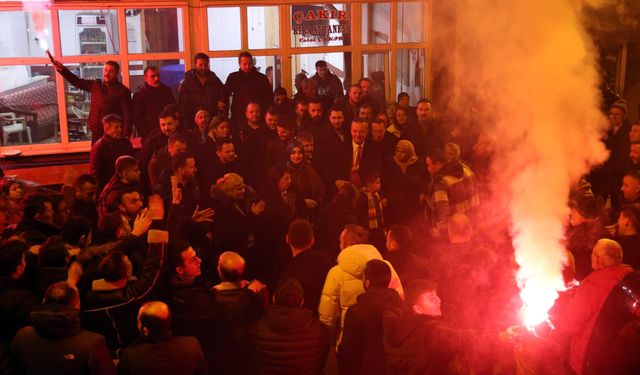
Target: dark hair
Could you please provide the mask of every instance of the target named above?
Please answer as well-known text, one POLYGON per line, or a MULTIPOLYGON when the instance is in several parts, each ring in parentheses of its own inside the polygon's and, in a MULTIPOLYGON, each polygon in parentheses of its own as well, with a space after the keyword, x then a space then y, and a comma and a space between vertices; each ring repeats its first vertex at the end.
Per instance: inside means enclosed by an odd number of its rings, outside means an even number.
POLYGON ((43 267, 56 267, 61 268, 66 267, 69 254, 62 237, 58 236, 48 237, 46 242, 41 247, 38 254, 40 265, 43 267))
POLYGON ((389 266, 385 261, 376 259, 372 259, 367 262, 365 266, 364 273, 364 279, 370 281, 369 288, 387 288, 391 280, 391 270, 389 266))
POLYGON ((171 241, 169 248, 169 257, 168 261, 169 265, 169 269, 171 273, 175 273, 175 268, 185 266, 182 257, 182 253, 191 247, 191 244, 187 241, 181 240, 171 241))
POLYGON ((401 99, 407 97, 405 98, 410 98, 409 94, 405 92, 400 92, 397 96, 397 100, 399 103, 401 99))
POLYGON ((106 255, 99 264, 99 271, 103 276, 105 280, 109 282, 113 282, 121 280, 128 277, 127 269, 127 265, 125 259, 126 255, 120 251, 116 250, 106 255))
POLYGON ((222 139, 224 140, 216 141, 215 143, 217 152, 222 151, 222 149, 225 144, 229 144, 234 145, 234 142, 229 139, 222 139))
POLYGON ((384 127, 386 125, 384 121, 378 118, 375 118, 371 121, 371 125, 375 124, 382 125, 384 127))
POLYGON ((241 58, 244 57, 248 58, 252 61, 253 61, 253 57, 251 53, 247 51, 242 51, 238 56, 238 62, 240 62, 241 58))
MULTIPOLYGON (((179 117, 180 112, 180 108, 176 103, 172 103, 167 105, 163 108, 162 112, 167 112, 171 113, 173 118, 176 119, 179 117)), ((161 117, 167 117, 170 115, 165 115, 161 117)))
POLYGON ((447 162, 447 159, 445 154, 443 150, 439 148, 435 148, 433 149, 427 153, 427 157, 430 158, 433 163, 441 162, 443 164, 447 162))
POLYGON ((0 182, 0 190, 3 197, 8 197, 9 195, 10 188, 15 184, 20 184, 18 185, 24 186, 22 182, 18 180, 11 178, 3 178, 0 182))
POLYGON ((113 67, 116 71, 116 73, 120 73, 120 67, 119 63, 116 62, 112 60, 110 60, 106 62, 105 61, 105 65, 109 65, 113 67))
POLYGON ((413 232, 408 226, 396 224, 389 227, 389 235, 396 243, 397 241, 398 247, 402 250, 406 250, 413 245, 413 232))
POLYGON ((276 305, 292 308, 298 308, 302 305, 304 298, 304 291, 302 286, 298 280, 291 278, 288 279, 278 286, 274 298, 276 305))
POLYGON ((316 68, 321 67, 327 67, 327 65, 326 61, 322 60, 318 60, 317 62, 316 60, 315 66, 316 68))
POLYGON ((70 217, 64 225, 62 232, 62 237, 64 241, 70 244, 74 245, 78 243, 83 236, 87 236, 91 232, 92 224, 87 218, 80 216, 70 217))
POLYGON ((294 106, 296 107, 300 104, 304 105, 308 105, 309 103, 309 101, 304 97, 300 96, 294 100, 294 106))
POLYGON ((103 126, 110 125, 114 122, 118 122, 122 123, 123 121, 121 117, 119 115, 115 114, 109 114, 105 116, 104 116, 102 120, 102 124, 103 126))
POLYGON ((184 143, 186 144, 187 143, 187 139, 186 138, 183 134, 179 133, 175 133, 168 137, 168 145, 173 145, 177 142, 184 143))
POLYGON ((176 119, 176 115, 174 111, 166 106, 163 110, 158 116, 158 120, 169 117, 173 118, 174 120, 176 119))
POLYGON ((322 107, 323 105, 322 99, 319 96, 315 96, 309 100, 309 104, 320 104, 322 107))
POLYGON ((348 93, 349 91, 350 93, 351 89, 355 88, 360 90, 362 89, 360 85, 358 84, 351 84, 349 87, 348 93))
POLYGON ((159 68, 156 66, 147 66, 143 71, 143 75, 146 76, 147 72, 151 70, 155 72, 159 72, 159 68))
POLYGON ((122 204, 122 200, 125 195, 134 193, 135 192, 139 193, 138 189, 132 186, 125 185, 118 191, 116 195, 116 199, 114 201, 117 208, 117 205, 122 204))
POLYGON ((329 109, 329 113, 334 111, 338 111, 343 113, 344 116, 344 111, 345 111, 344 107, 340 105, 334 104, 329 109))
POLYGON ((373 106, 371 104, 367 103, 363 103, 359 108, 359 110, 362 110, 363 108, 367 109, 371 109, 373 112, 373 106))
POLYGON ((250 103, 249 101, 245 107, 245 111, 247 110, 250 105, 254 105, 258 106, 258 107, 262 112, 262 108, 260 104, 256 101, 250 101, 250 103))
POLYGON ((49 195, 42 193, 28 193, 22 202, 22 206, 24 217, 28 218, 33 220, 37 214, 42 214, 45 210, 45 203, 52 203, 49 195))
POLYGON ((362 171, 362 182, 364 186, 365 186, 376 181, 376 180, 380 178, 380 174, 378 171, 374 170, 367 169, 362 171))
POLYGON ((75 186, 76 188, 80 188, 85 184, 90 184, 97 185, 96 179, 91 175, 89 174, 82 174, 77 178, 75 182, 75 186))
POLYGON ((277 116, 281 114, 279 110, 275 105, 272 105, 267 108, 266 113, 272 116, 277 116))
POLYGON ((306 141, 307 142, 313 142, 314 140, 313 134, 309 132, 304 132, 304 131, 298 133, 295 138, 297 141, 301 143, 306 141))
POLYGON ((286 89, 281 86, 279 86, 274 90, 273 95, 276 96, 281 95, 285 95, 285 97, 288 93, 286 89))
POLYGON ((437 284, 433 281, 426 279, 414 279, 409 282, 404 290, 405 294, 405 302, 410 308, 416 304, 422 294, 431 291, 437 291, 437 284))
POLYGON ((636 170, 632 170, 628 172, 623 176, 627 177, 630 177, 640 182, 640 171, 636 170))
POLYGON ((312 227, 308 220, 302 219, 294 219, 289 226, 287 236, 289 244, 293 247, 297 249, 302 249, 307 247, 311 245, 314 239, 314 235, 312 227))
POLYGON ((275 164, 271 169, 269 175, 269 186, 271 190, 278 191, 277 187, 278 183, 283 176, 287 173, 289 173, 285 165, 283 164, 275 164))
POLYGON ((202 59, 208 62, 210 61, 210 59, 208 55, 204 53, 200 52, 194 55, 193 62, 195 63, 198 61, 196 60, 202 59))
POLYGON ((359 225, 355 224, 347 224, 344 228, 346 235, 350 241, 348 241, 351 245, 358 244, 366 244, 368 241, 368 231, 363 227, 359 225))
POLYGON ((112 212, 101 217, 98 224, 98 227, 102 235, 106 239, 110 240, 116 238, 117 231, 123 226, 123 219, 121 213, 116 211, 117 212, 112 212))
POLYGON ((184 167, 187 165, 188 159, 194 159, 195 161, 194 155, 191 154, 187 152, 181 152, 174 154, 174 155, 172 159, 172 167, 174 172, 175 172, 179 169, 184 167))
POLYGON ((10 277, 16 270, 28 249, 28 245, 24 242, 17 240, 11 240, 0 244, 0 277, 10 277))
POLYGON ((48 287, 45 293, 43 304, 47 305, 54 304, 63 306, 70 307, 74 306, 79 303, 80 298, 77 289, 72 287, 65 281, 61 281, 53 284, 48 287))
POLYGON ((429 104, 431 103, 430 99, 426 98, 423 98, 418 101, 417 105, 425 103, 429 104))
POLYGON ((361 84, 363 82, 368 82, 372 84, 373 84, 373 82, 370 78, 366 77, 361 78, 358 82, 358 84, 361 84))
POLYGON ((115 168, 116 174, 120 177, 124 172, 132 169, 139 166, 138 159, 128 155, 124 155, 117 158, 115 162, 115 168))
POLYGON ((278 119, 277 127, 279 127, 291 130, 295 128, 295 115, 291 113, 284 113, 286 114, 281 114, 278 119))

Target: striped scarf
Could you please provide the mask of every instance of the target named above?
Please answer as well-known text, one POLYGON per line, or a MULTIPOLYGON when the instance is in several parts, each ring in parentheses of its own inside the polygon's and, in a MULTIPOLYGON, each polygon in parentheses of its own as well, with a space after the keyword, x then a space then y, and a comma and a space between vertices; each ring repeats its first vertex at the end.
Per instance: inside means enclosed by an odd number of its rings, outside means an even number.
POLYGON ((384 224, 383 219, 383 215, 381 201, 378 193, 372 193, 366 192, 368 208, 368 221, 369 229, 375 229, 382 228, 384 224))

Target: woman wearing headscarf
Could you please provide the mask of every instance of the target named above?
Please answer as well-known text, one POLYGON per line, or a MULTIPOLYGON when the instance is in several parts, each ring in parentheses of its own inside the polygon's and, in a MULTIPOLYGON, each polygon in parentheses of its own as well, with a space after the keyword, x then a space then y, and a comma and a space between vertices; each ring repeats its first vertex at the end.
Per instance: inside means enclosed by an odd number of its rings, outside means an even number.
POLYGON ((428 173, 425 163, 417 157, 412 143, 407 140, 400 140, 396 146, 395 151, 393 156, 385 161, 383 168, 382 179, 382 196, 388 199, 388 204, 386 210, 386 220, 388 225, 395 224, 408 224, 414 217, 420 213, 419 195, 424 190, 428 177, 428 173))
POLYGON ((292 183, 290 189, 296 192, 300 197, 304 199, 305 205, 309 212, 315 212, 318 207, 323 201, 325 193, 325 186, 319 175, 315 169, 307 160, 304 152, 304 148, 302 144, 298 142, 291 142, 287 149, 289 157, 286 164, 287 170, 291 175, 292 183))

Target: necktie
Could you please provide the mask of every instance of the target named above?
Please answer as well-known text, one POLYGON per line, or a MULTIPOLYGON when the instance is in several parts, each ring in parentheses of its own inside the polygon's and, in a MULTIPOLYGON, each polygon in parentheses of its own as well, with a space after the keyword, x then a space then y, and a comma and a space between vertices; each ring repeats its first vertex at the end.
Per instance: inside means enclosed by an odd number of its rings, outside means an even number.
POLYGON ((358 145, 356 150, 356 154, 353 165, 353 170, 359 170, 361 158, 362 156, 362 146, 358 145))

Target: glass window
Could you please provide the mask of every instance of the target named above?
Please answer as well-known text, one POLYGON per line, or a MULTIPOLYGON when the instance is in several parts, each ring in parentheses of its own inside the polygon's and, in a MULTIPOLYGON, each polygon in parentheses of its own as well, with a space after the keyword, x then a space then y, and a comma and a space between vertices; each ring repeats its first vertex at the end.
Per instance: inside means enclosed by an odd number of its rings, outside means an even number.
POLYGON ((63 56, 88 55, 116 54, 120 53, 117 15, 115 10, 61 10, 59 13, 60 31, 62 51, 63 56))
POLYGON ((1 142, 2 146, 17 144, 52 143, 59 142, 59 126, 58 105, 56 89, 55 72, 51 66, 39 65, 15 65, 11 66, 0 66, 0 123, 2 127, 2 137, 1 142))
MULTIPOLYGON (((267 75, 274 88, 281 85, 281 56, 254 56, 254 65, 259 72, 267 75)), ((210 69, 225 83, 228 77, 231 73, 239 70, 238 61, 237 57, 227 57, 223 58, 211 58, 210 63, 210 69)))
POLYGON ((35 11, 31 12, 13 11, 0 12, 0 57, 46 57, 43 49, 48 48, 52 50, 51 25, 50 13, 47 11, 35 11))
POLYGON ((372 94, 381 103, 385 102, 389 89, 389 79, 388 75, 390 63, 388 53, 384 52, 379 53, 363 53, 362 68, 363 76, 369 78, 373 81, 372 94))
POLYGON ((130 61, 129 65, 130 87, 133 94, 144 82, 144 69, 150 66, 158 67, 160 72, 160 81, 171 88, 175 96, 177 93, 178 86, 184 77, 185 71, 185 67, 184 60, 152 60, 148 61, 130 61))
POLYGON ((397 16, 397 42, 401 43, 418 42, 422 42, 424 39, 424 6, 423 2, 407 2, 403 3, 398 3, 397 16))
POLYGON ((279 7, 275 6, 259 6, 257 7, 248 7, 247 12, 248 44, 250 49, 261 49, 280 48, 279 19, 279 7))
POLYGON ((127 33, 128 53, 134 53, 180 52, 184 50, 183 40, 182 13, 182 9, 168 8, 152 8, 148 9, 125 9, 127 33))
POLYGON ((350 8, 348 4, 304 4, 304 5, 291 5, 291 30, 291 43, 292 47, 314 47, 337 46, 347 46, 351 45, 351 36, 350 32, 351 20, 350 8))
MULTIPOLYGON (((316 74, 315 67, 316 61, 323 60, 327 62, 327 65, 331 73, 338 76, 343 84, 343 87, 349 85, 351 81, 351 52, 335 52, 333 53, 322 53, 310 54, 292 55, 292 81, 295 85, 295 76, 301 73, 304 74, 309 78, 316 74)), ((298 92, 295 87, 292 90, 292 95, 298 92)))
POLYGON ((425 55, 423 49, 408 49, 406 50, 397 50, 396 61, 396 93, 405 92, 409 94, 410 98, 410 105, 415 106, 422 97, 424 92, 423 86, 425 77, 425 55))
POLYGON ((209 50, 213 51, 234 50, 241 50, 241 44, 240 7, 211 7, 207 8, 208 22, 208 28, 209 50))
POLYGON ((390 14, 391 8, 390 3, 362 3, 362 44, 386 44, 390 42, 390 14))
MULTIPOLYGON (((67 114, 69 141, 71 142, 91 140, 91 131, 87 126, 88 117, 90 108, 90 94, 71 85, 65 79, 64 88, 67 114)), ((102 70, 105 63, 69 63, 64 65, 72 72, 83 79, 102 78, 102 70)))
POLYGON ((210 68, 220 79, 224 84, 229 74, 238 70, 239 69, 237 57, 227 57, 223 58, 210 58, 210 68))

